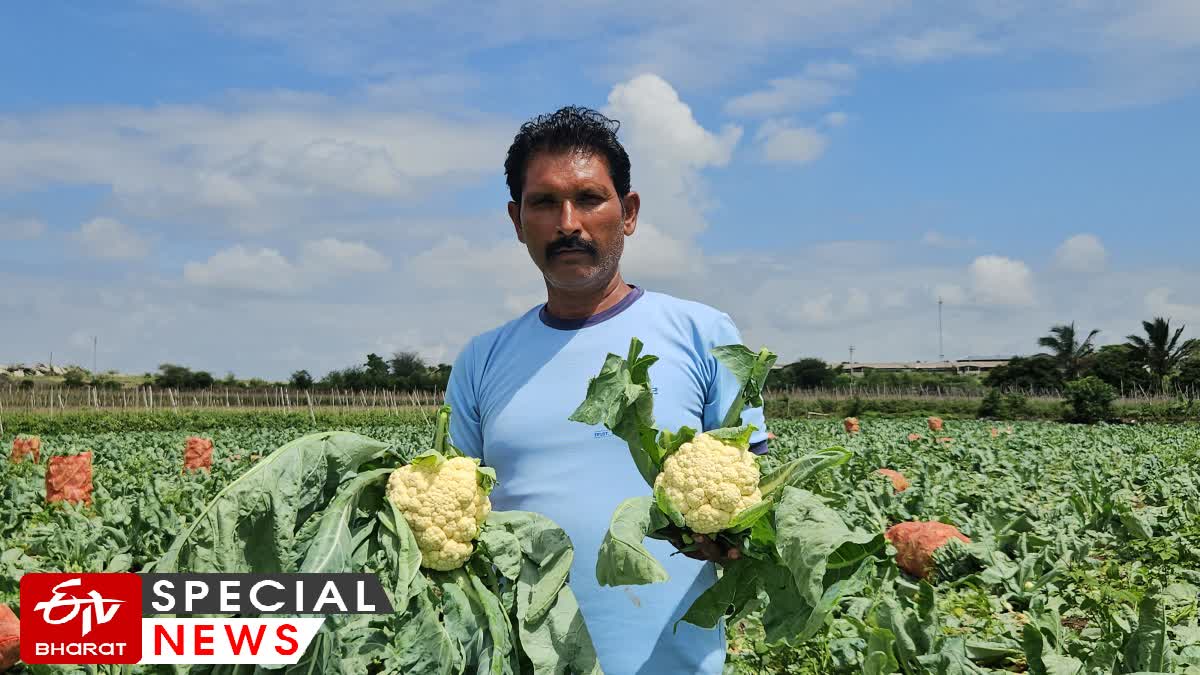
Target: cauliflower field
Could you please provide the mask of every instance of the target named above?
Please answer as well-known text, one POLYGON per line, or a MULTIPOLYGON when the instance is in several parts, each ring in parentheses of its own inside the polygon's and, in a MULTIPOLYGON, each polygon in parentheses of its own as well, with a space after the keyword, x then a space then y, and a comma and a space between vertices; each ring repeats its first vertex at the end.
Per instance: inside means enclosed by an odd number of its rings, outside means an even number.
POLYGON ((862 592, 843 598, 825 632, 803 646, 765 645, 753 620, 731 628, 732 672, 840 673, 948 673, 1025 672, 1049 675, 1155 672, 1200 673, 1200 427, 1159 425, 1086 427, 1046 423, 1004 424, 950 421, 933 435, 923 420, 866 420, 858 433, 847 433, 839 422, 775 422, 772 463, 835 444, 853 451, 853 459, 809 488, 826 497, 848 526, 874 531, 907 521, 939 521, 953 525, 974 542, 970 556, 942 556, 947 578, 929 584, 897 572, 890 560, 879 565, 879 574, 862 592), (900 493, 879 468, 898 470, 912 485, 900 493))
MULTIPOLYGON (((870 568, 837 594, 832 613, 814 637, 804 642, 767 644, 755 614, 730 626, 729 673, 949 673, 1024 672, 1052 675, 1152 672, 1200 673, 1200 427, 1155 425, 1082 427, 1045 423, 1000 424, 949 420, 934 434, 923 419, 863 419, 854 433, 839 420, 771 421, 772 454, 764 460, 764 471, 795 457, 840 445, 851 452, 851 459, 803 486, 826 501, 848 529, 881 534, 900 523, 936 520, 956 527, 971 543, 946 546, 935 552, 932 573, 924 581, 903 572, 896 562, 896 543, 880 550, 870 568)), ((29 571, 136 571, 162 556, 175 536, 222 489, 270 451, 312 430, 244 425, 204 432, 113 432, 84 435, 42 434, 39 463, 7 461, 13 446, 12 429, 0 441, 0 602, 18 609, 18 578, 29 571), (46 457, 93 451, 92 504, 45 503, 46 457), (195 434, 213 439, 211 471, 182 472, 184 441, 195 434)), ((431 425, 387 423, 347 428, 382 441, 412 446, 426 442, 431 425)))

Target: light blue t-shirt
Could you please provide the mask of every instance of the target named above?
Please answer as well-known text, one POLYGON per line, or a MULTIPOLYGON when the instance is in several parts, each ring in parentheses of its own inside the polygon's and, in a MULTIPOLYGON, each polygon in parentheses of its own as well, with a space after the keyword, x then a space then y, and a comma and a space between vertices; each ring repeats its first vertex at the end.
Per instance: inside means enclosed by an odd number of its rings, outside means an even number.
MULTIPOLYGON (((736 379, 709 354, 712 347, 742 342, 738 330, 728 315, 706 305, 635 287, 617 306, 581 321, 565 321, 549 315, 541 304, 511 322, 473 338, 455 360, 448 386, 447 401, 452 407, 450 435, 455 446, 495 469, 499 482, 491 496, 494 509, 537 511, 558 523, 572 540, 576 552, 570 580, 606 675, 722 672, 726 649, 724 625, 708 631, 683 622, 672 628, 699 595, 716 580, 714 565, 679 555, 669 543, 647 538, 646 545, 671 575, 667 582, 644 586, 600 587, 595 578, 596 556, 616 506, 628 497, 651 494, 624 442, 604 428, 567 420, 585 397, 589 379, 598 374, 608 352, 625 356, 633 336, 644 342, 643 353, 660 357, 649 372, 654 393, 654 414, 657 428, 675 430, 684 425, 703 430, 718 428, 737 393, 736 379)), ((762 409, 744 410, 743 421, 758 427, 751 439, 757 452, 764 452, 767 435, 762 409)))

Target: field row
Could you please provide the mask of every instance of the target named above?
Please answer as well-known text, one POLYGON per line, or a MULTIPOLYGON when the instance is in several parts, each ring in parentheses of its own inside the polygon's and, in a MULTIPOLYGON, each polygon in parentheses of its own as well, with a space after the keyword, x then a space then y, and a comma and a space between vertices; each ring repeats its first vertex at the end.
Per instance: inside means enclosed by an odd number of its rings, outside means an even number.
MULTIPOLYGON (((1200 428, 1189 426, 1082 427, 1042 423, 951 422, 935 434, 920 420, 863 419, 859 433, 848 433, 839 420, 772 422, 776 439, 765 469, 809 452, 841 445, 853 453, 850 460, 805 485, 848 530, 881 534, 898 523, 936 520, 956 527, 971 543, 938 548, 930 574, 924 580, 901 571, 895 563, 896 546, 883 548, 869 571, 842 580, 832 563, 817 584, 836 591, 819 629, 802 628, 776 617, 753 614, 730 627, 731 673, 950 673, 1015 672, 1056 673, 1200 672, 1200 428), (877 472, 889 468, 903 477, 903 484, 877 472)), ((306 429, 241 427, 205 430, 214 447, 211 471, 183 472, 184 430, 42 435, 39 462, 0 462, 0 602, 17 608, 19 576, 30 571, 136 571, 160 557, 176 534, 229 482, 306 429), (46 463, 50 456, 75 454, 93 451, 91 504, 46 503, 46 463)), ((351 429, 410 451, 429 443, 429 425, 392 419, 386 424, 351 429)), ((12 434, 0 439, 8 453, 12 434)))

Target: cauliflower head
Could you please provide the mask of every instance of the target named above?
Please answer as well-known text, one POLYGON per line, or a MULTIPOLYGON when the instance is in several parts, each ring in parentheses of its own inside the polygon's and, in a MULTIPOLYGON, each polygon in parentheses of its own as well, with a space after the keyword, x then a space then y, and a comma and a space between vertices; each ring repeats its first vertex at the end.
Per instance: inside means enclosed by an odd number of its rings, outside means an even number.
POLYGON ((763 499, 759 487, 760 473, 755 455, 749 451, 727 444, 702 432, 666 458, 654 484, 655 490, 662 489, 682 515, 686 526, 698 534, 712 534, 727 528, 738 513, 759 503, 763 499))
POLYGON ((477 478, 478 460, 466 457, 453 457, 440 462, 426 462, 399 467, 389 475, 387 496, 404 516, 414 535, 422 556, 422 566, 439 571, 453 570, 464 565, 474 551, 474 541, 492 508, 486 489, 481 487, 477 478))

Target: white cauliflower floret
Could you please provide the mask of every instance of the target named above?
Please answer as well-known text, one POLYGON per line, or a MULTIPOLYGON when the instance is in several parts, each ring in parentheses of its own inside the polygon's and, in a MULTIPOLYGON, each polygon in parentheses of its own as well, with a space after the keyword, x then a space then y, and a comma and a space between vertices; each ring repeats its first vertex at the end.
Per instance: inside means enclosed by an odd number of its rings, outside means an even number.
POLYGON ((387 495, 403 515, 412 530, 422 555, 422 566, 439 571, 448 571, 462 566, 474 552, 474 541, 491 509, 491 502, 486 492, 477 481, 478 461, 468 457, 455 457, 436 464, 408 465, 397 468, 389 477, 387 495))
POLYGON ((761 501, 762 496, 758 486, 760 475, 755 455, 749 451, 725 444, 717 438, 701 433, 667 457, 654 484, 655 490, 662 488, 674 506, 681 512, 686 526, 696 533, 711 534, 727 528, 735 515, 761 501))

